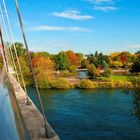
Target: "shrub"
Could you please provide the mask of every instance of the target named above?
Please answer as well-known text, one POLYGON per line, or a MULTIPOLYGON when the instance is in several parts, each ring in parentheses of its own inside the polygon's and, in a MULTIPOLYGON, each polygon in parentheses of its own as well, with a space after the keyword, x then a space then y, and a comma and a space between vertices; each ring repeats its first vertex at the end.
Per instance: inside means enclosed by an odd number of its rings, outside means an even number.
POLYGON ((52 88, 52 79, 51 79, 47 77, 41 78, 43 77, 37 77, 38 88, 39 87, 41 89, 48 89, 52 88))
POLYGON ((76 66, 72 65, 70 67, 69 65, 69 70, 72 74, 73 73, 76 71, 76 66))
POLYGON ((70 88, 70 84, 69 81, 63 78, 59 78, 55 80, 53 80, 52 84, 52 88, 59 89, 69 89, 70 88))
POLYGON ((114 82, 108 82, 107 84, 107 88, 115 88, 115 86, 114 82))
POLYGON ((140 88, 140 76, 136 76, 138 77, 133 77, 129 79, 129 80, 135 88, 140 88))
POLYGON ((84 89, 89 89, 96 88, 96 86, 97 86, 95 82, 93 82, 90 80, 84 79, 86 80, 81 80, 79 84, 79 88, 84 89))
POLYGON ((131 82, 125 82, 124 85, 125 88, 133 88, 134 87, 131 82))
POLYGON ((115 88, 115 86, 114 82, 110 81, 111 82, 100 82, 98 85, 99 88, 115 88))
POLYGON ((124 87, 124 82, 120 81, 116 81, 118 82, 115 82, 116 88, 120 88, 124 87))

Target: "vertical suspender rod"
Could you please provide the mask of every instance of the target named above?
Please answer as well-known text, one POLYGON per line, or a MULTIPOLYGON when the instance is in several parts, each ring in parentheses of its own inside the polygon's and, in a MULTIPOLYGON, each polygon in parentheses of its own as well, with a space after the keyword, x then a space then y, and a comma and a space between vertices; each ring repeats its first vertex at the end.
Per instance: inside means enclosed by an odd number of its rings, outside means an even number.
POLYGON ((20 62, 18 57, 16 48, 14 38, 13 36, 11 27, 9 19, 7 10, 5 2, 5 0, 2 0, 5 12, 8 25, 10 33, 11 39, 12 41, 15 54, 18 66, 21 77, 22 82, 23 84, 23 88, 26 94, 26 101, 27 105, 30 105, 30 100, 28 98, 27 91, 24 79, 21 68, 20 62))
POLYGON ((45 127, 45 131, 46 137, 50 138, 54 136, 54 135, 52 132, 51 134, 49 130, 48 132, 47 122, 46 121, 44 108, 42 103, 40 95, 38 86, 35 74, 34 68, 33 67, 31 58, 29 50, 28 45, 25 34, 23 25, 19 9, 18 2, 17 0, 13 0, 15 1, 15 4, 19 20, 20 24, 20 25, 22 32, 23 37, 26 48, 27 53, 30 67, 30 69, 32 73, 33 79, 35 84, 37 96, 39 101, 40 106, 44 121, 45 127))

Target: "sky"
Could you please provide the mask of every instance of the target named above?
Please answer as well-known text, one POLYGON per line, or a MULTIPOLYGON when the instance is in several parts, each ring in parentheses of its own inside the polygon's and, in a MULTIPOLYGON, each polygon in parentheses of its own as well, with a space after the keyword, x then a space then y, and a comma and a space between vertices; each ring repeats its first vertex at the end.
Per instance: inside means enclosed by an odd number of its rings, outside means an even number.
MULTIPOLYGON (((85 54, 90 53, 94 53, 97 49, 97 51, 102 52, 108 54, 112 52, 125 51, 129 51, 133 53, 140 50, 140 0, 18 0, 23 22, 24 25, 28 43, 30 50, 35 51, 47 51, 50 53, 56 53, 60 51, 71 50, 77 52, 81 52, 85 54)), ((14 0, 5 0, 7 7, 8 13, 10 17, 10 21, 15 41, 23 42, 22 36, 16 11, 14 3, 14 0)))

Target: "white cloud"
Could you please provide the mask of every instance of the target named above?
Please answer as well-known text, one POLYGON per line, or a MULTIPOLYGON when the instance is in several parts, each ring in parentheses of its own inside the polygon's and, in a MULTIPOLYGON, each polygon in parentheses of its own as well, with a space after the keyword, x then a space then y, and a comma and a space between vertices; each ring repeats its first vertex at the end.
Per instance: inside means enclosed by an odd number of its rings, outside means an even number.
POLYGON ((79 11, 73 10, 67 10, 63 12, 54 12, 53 14, 54 16, 66 18, 76 20, 89 20, 95 18, 93 16, 87 15, 81 15, 79 11))
POLYGON ((98 3, 107 2, 112 2, 112 0, 94 0, 98 3))
POLYGON ((133 44, 135 45, 131 45, 127 48, 132 49, 140 49, 140 44, 133 44))
POLYGON ((109 3, 114 1, 112 0, 83 0, 89 2, 93 4, 94 4, 97 3, 95 4, 105 3, 109 3))
POLYGON ((87 28, 77 27, 76 26, 72 27, 57 26, 52 26, 42 25, 41 26, 37 26, 30 29, 32 31, 66 31, 79 32, 90 32, 91 30, 87 28))
POLYGON ((117 10, 117 7, 111 6, 94 6, 94 9, 98 11, 113 11, 117 10))
POLYGON ((82 0, 90 3, 93 5, 93 9, 97 11, 114 11, 118 9, 115 5, 114 7, 115 1, 116 0, 82 0))

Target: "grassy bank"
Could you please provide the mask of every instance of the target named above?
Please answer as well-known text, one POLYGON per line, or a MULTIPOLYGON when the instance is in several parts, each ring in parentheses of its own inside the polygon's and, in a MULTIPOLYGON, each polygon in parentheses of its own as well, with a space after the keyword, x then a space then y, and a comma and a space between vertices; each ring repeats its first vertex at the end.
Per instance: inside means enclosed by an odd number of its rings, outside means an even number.
POLYGON ((111 76, 111 79, 114 81, 120 81, 127 82, 130 76, 111 76))
POLYGON ((135 78, 133 77, 132 81, 129 81, 125 80, 125 78, 122 80, 119 79, 110 81, 94 81, 86 79, 77 81, 74 83, 71 82, 65 78, 49 79, 44 80, 46 81, 42 81, 37 84, 39 84, 39 88, 42 89, 69 89, 73 88, 86 89, 105 88, 140 88, 140 78, 135 78))
POLYGON ((89 80, 81 80, 78 85, 77 88, 83 89, 87 89, 102 88, 134 88, 134 85, 130 82, 126 81, 128 82, 118 81, 104 82, 96 82, 89 80))

